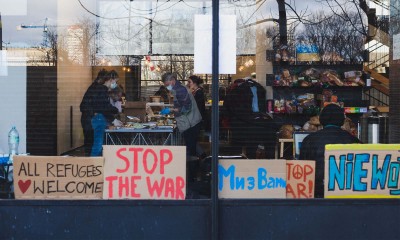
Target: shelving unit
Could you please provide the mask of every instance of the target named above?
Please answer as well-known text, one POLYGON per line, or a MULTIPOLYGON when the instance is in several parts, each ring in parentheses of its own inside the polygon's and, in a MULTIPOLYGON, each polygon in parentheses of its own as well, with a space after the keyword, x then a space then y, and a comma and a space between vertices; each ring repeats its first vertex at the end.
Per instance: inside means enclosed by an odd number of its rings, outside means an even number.
MULTIPOLYGON (((321 84, 320 82, 308 87, 298 86, 274 86, 275 81, 269 81, 268 85, 272 87, 273 91, 273 97, 274 101, 283 99, 284 100, 291 100, 301 95, 310 94, 314 96, 316 110, 311 113, 307 112, 285 113, 274 112, 274 116, 282 123, 291 124, 302 126, 312 115, 316 115, 318 108, 322 108, 321 100, 317 97, 322 94, 325 89, 332 91, 333 95, 337 95, 338 102, 343 102, 344 107, 362 107, 362 112, 368 107, 368 103, 362 99, 363 97, 363 91, 368 90, 369 87, 359 86, 329 86, 325 84, 321 84)), ((344 72, 351 71, 362 71, 362 64, 336 64, 332 65, 316 64, 290 64, 286 62, 274 62, 274 80, 276 75, 280 75, 283 69, 289 70, 291 76, 297 75, 306 70, 312 68, 320 70, 334 70, 343 80, 344 76, 344 72)), ((362 113, 346 114, 353 122, 357 122, 362 113)), ((271 75, 269 79, 273 79, 271 75)))

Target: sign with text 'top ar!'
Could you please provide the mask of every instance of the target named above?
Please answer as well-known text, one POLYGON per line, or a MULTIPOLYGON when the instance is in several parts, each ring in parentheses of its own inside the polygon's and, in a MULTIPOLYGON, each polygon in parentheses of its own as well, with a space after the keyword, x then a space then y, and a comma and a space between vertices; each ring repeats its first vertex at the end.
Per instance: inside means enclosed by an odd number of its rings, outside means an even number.
POLYGON ((72 157, 50 156, 14 156, 13 170, 15 199, 101 199, 103 190, 103 171, 104 157, 72 157))
POLYGON ((184 200, 186 193, 186 148, 183 146, 135 146, 129 145, 125 146, 111 145, 104 145, 103 150, 105 161, 104 188, 103 195, 103 199, 165 199, 184 200))
POLYGON ((255 160, 240 160, 225 159, 219 160, 218 177, 219 198, 286 198, 286 161, 278 160, 263 160, 259 159, 255 160))
POLYGON ((287 167, 287 176, 286 197, 289 198, 314 198, 315 174, 315 161, 297 160, 290 160, 286 161, 287 167))
POLYGON ((400 144, 353 144, 339 145, 326 145, 325 156, 325 198, 400 198, 400 187, 399 183, 400 171, 400 144))

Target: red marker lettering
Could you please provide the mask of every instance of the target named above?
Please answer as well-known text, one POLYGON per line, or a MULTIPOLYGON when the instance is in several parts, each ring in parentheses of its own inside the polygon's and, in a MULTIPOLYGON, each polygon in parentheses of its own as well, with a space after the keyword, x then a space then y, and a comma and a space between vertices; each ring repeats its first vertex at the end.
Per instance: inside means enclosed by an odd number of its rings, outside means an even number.
POLYGON ((122 173, 126 172, 129 168, 129 162, 128 158, 127 158, 121 154, 122 151, 126 151, 126 148, 123 148, 119 149, 116 153, 117 157, 121 159, 125 162, 125 168, 123 169, 116 169, 117 174, 118 173, 122 173))
POLYGON ((135 182, 135 180, 140 180, 141 178, 141 176, 131 176, 131 197, 140 198, 141 195, 135 192, 137 185, 135 182))
POLYGON ((158 162, 157 155, 154 151, 155 150, 150 149, 146 149, 143 155, 143 163, 145 172, 149 174, 153 174, 157 166, 157 160, 158 162), (153 155, 153 165, 151 169, 148 168, 148 159, 149 159, 148 155, 151 154, 153 155))
POLYGON ((133 174, 139 173, 138 172, 138 163, 139 155, 138 157, 139 152, 142 152, 143 150, 143 148, 129 148, 129 151, 133 152, 133 174))
POLYGON ((122 193, 125 188, 125 195, 123 196, 128 196, 129 190, 129 182, 128 177, 119 177, 118 186, 119 192, 118 190, 119 197, 122 197, 122 193), (125 181, 122 180, 126 179, 125 180, 125 181))
POLYGON ((108 193, 109 191, 108 197, 111 198, 113 197, 113 181, 117 180, 117 176, 109 176, 104 179, 108 182, 108 193))
POLYGON ((169 164, 172 160, 172 152, 170 150, 166 149, 162 149, 160 152, 160 174, 164 174, 165 170, 165 165, 169 164), (163 156, 166 155, 168 156, 163 156))
POLYGON ((153 197, 155 192, 157 195, 157 197, 160 197, 162 193, 162 191, 164 187, 165 177, 162 177, 160 181, 160 183, 156 180, 155 180, 153 185, 151 184, 150 177, 146 177, 146 180, 148 188, 149 193, 151 197, 153 197))

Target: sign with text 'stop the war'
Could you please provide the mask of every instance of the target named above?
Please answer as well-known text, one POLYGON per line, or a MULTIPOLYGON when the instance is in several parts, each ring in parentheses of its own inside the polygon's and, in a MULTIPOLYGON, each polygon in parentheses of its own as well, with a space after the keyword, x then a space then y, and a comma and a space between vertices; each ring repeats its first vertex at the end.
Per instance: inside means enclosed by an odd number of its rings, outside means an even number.
POLYGON ((326 145, 325 154, 325 176, 324 180, 325 190, 325 198, 400 198, 400 144, 336 144, 334 145, 326 145))
POLYGON ((103 150, 105 161, 104 186, 103 199, 161 199, 184 200, 186 195, 186 147, 182 146, 160 146, 104 145, 103 150))
POLYGON ((13 168, 14 185, 15 199, 101 199, 103 190, 103 171, 104 157, 72 157, 50 156, 14 156, 13 168))
POLYGON ((286 198, 286 161, 282 160, 265 160, 260 159, 254 160, 249 160, 219 159, 218 177, 219 198, 286 198))

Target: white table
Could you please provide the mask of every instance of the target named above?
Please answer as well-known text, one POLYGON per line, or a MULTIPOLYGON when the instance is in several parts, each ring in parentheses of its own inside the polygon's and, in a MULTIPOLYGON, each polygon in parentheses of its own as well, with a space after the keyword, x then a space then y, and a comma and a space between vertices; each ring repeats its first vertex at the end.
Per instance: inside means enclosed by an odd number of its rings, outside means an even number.
POLYGON ((131 128, 107 129, 105 132, 105 141, 106 145, 180 145, 181 141, 180 133, 174 127, 166 127, 146 128, 141 129, 131 128))

